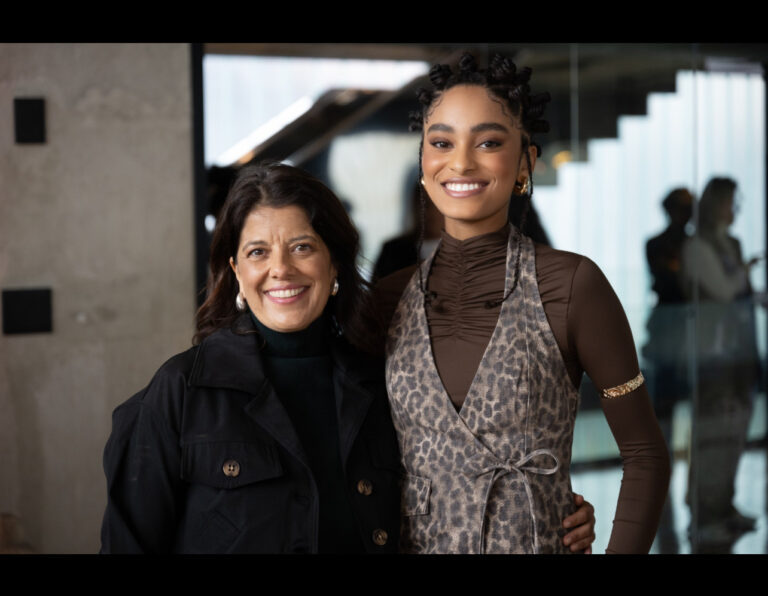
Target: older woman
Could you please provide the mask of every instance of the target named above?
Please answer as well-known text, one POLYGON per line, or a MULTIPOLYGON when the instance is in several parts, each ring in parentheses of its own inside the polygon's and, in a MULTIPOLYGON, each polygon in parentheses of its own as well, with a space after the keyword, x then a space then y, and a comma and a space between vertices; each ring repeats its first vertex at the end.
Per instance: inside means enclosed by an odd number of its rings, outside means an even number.
POLYGON ((509 223, 510 201, 529 203, 535 160, 541 153, 532 136, 548 129, 541 117, 549 94, 532 95, 528 84, 531 69, 518 69, 509 59, 496 55, 487 69, 480 69, 472 56, 464 55, 456 72, 447 65, 436 65, 429 74, 434 87, 420 91, 422 110, 415 118, 415 128, 423 132, 420 160, 422 188, 446 219, 440 246, 418 269, 397 273, 382 281, 377 289, 382 310, 391 314, 387 352, 387 386, 407 476, 403 488, 402 548, 409 553, 560 553, 577 550, 561 525, 573 508, 569 469, 579 384, 585 371, 603 392, 602 406, 624 460, 624 476, 608 551, 634 553, 649 552, 670 478, 668 455, 640 373, 631 332, 618 299, 596 265, 584 257, 535 244, 517 228, 509 223))
POLYGON ((108 483, 108 502, 102 529, 102 552, 191 553, 299 553, 304 552, 381 553, 396 552, 399 520, 398 451, 381 376, 381 361, 366 355, 377 348, 366 291, 355 264, 359 243, 357 233, 338 199, 321 183, 298 169, 279 164, 241 170, 220 216, 212 243, 207 299, 198 312, 195 346, 165 362, 147 387, 116 409, 103 461, 108 483))

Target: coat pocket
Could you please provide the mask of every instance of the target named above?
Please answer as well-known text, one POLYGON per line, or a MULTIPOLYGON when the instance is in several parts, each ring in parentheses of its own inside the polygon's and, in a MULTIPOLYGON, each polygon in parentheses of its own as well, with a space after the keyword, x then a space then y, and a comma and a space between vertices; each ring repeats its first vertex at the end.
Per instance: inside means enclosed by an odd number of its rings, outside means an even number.
POLYGON ((181 478, 186 481, 221 489, 233 489, 253 483, 282 476, 283 472, 276 447, 268 444, 248 442, 207 442, 187 444, 182 447, 182 463, 181 478))
POLYGON ((401 499, 401 512, 403 516, 425 515, 429 514, 429 502, 431 490, 431 483, 430 479, 408 474, 402 478, 401 499))

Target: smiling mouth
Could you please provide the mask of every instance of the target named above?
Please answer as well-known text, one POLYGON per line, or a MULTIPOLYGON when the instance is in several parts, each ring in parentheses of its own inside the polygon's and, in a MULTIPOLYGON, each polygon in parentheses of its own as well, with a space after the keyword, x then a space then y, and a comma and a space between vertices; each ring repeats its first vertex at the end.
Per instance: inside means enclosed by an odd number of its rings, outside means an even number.
POLYGON ((291 298, 300 294, 305 291, 306 287, 297 287, 299 288, 283 289, 270 290, 264 291, 268 296, 276 298, 291 298))
POLYGON ((447 190, 455 192, 464 192, 478 190, 486 186, 486 183, 475 182, 469 183, 465 183, 447 182, 443 184, 447 190))

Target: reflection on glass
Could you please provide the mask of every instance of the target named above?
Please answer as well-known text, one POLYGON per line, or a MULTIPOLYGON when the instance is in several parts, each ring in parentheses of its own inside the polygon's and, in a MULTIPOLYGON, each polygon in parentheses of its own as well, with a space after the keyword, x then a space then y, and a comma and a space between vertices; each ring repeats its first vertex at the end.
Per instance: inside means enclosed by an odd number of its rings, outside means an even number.
POLYGON ((205 164, 227 166, 234 162, 229 151, 292 106, 294 117, 328 90, 346 88, 380 90, 397 89, 425 72, 429 65, 419 61, 347 59, 265 56, 238 56, 209 54, 204 57, 205 164))
MULTIPOLYGON (((629 318, 651 394, 675 464, 669 500, 654 552, 765 552, 766 532, 762 520, 755 525, 753 517, 765 514, 765 449, 744 451, 765 435, 765 390, 759 365, 765 361, 765 308, 754 306, 765 285, 765 261, 748 262, 751 257, 765 252, 765 83, 760 72, 716 72, 679 70, 673 92, 649 92, 645 115, 618 116, 617 137, 576 139, 583 159, 559 163, 554 184, 537 186, 537 207, 554 247, 588 255, 601 267, 619 296, 629 318), (702 270, 693 278, 684 276, 684 246, 692 253, 702 246, 701 224, 692 202, 713 178, 729 178, 737 183, 734 202, 737 212, 727 227, 727 236, 738 238, 741 252, 721 253, 698 267, 710 275, 730 257, 729 267, 741 268, 743 300, 725 307, 711 304, 713 299, 698 285, 707 283, 702 270), (759 471, 758 479, 745 477, 746 469, 759 471)), ((573 461, 592 462, 615 455, 605 448, 609 432, 585 401, 577 423, 573 461)), ((590 498, 596 493, 587 472, 573 484, 590 498)), ((601 517, 613 518, 612 504, 594 500, 601 517)), ((598 531, 597 552, 601 546, 601 532, 610 533, 610 522, 598 531)))
MULTIPOLYGON (((646 374, 657 417, 674 463, 673 418, 675 405, 690 397, 690 389, 688 379, 686 331, 689 307, 680 275, 683 247, 688 238, 687 227, 693 214, 693 197, 687 188, 678 188, 670 192, 661 203, 668 218, 668 225, 664 231, 649 240, 646 245, 646 255, 652 279, 652 288, 657 296, 657 302, 651 311, 647 324, 648 340, 641 350, 646 366, 646 374)), ((657 538, 661 553, 677 553, 679 548, 675 527, 675 518, 671 497, 667 497, 657 538)))
POLYGON ((694 412, 688 502, 692 510, 693 523, 691 529, 694 552, 729 552, 731 546, 742 534, 754 530, 756 519, 737 510, 733 503, 736 473, 745 446, 754 397, 761 374, 756 339, 753 293, 748 270, 760 259, 744 259, 740 241, 732 234, 731 227, 735 220, 735 194, 737 183, 731 178, 715 177, 709 181, 700 198, 697 234, 684 243, 682 273, 690 296, 698 298, 696 322, 696 383, 698 400, 694 412))

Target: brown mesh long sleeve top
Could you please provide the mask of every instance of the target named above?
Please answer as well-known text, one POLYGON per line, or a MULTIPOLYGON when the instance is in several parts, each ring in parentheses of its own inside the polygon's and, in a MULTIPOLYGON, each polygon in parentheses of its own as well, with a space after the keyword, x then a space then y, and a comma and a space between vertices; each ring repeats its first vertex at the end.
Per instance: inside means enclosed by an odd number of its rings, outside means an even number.
MULTIPOLYGON (((503 298, 508 230, 506 226, 500 231, 460 241, 444 233, 427 282, 428 291, 436 293, 426 309, 435 363, 444 385, 455 406, 460 409, 497 321, 501 304, 488 308, 487 301, 499 301, 503 298)), ((621 385, 638 375, 639 367, 631 331, 620 302, 599 268, 589 258, 536 244, 537 281, 543 307, 574 386, 578 387, 584 371, 600 390, 621 385)), ((608 553, 647 553, 651 547, 667 491, 670 471, 668 452, 653 411, 645 383, 631 393, 617 398, 600 400, 606 417, 623 459, 623 477, 608 553)), ((381 280, 376 287, 377 304, 388 325, 402 293, 416 268, 410 266, 381 280)))

